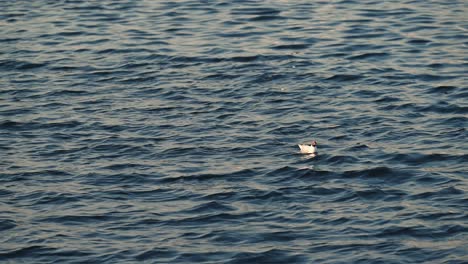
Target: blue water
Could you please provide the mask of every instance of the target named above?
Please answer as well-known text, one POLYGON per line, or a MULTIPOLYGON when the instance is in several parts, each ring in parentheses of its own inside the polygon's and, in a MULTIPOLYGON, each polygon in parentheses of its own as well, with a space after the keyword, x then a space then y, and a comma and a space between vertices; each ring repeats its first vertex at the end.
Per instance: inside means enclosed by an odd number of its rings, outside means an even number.
POLYGON ((0 7, 0 263, 421 263, 468 263, 468 145, 467 141, 468 93, 468 2, 435 0, 351 1, 189 1, 80 1, 18 1, 1 1, 0 7), (297 144, 317 139, 319 154, 314 158, 299 154, 297 144))

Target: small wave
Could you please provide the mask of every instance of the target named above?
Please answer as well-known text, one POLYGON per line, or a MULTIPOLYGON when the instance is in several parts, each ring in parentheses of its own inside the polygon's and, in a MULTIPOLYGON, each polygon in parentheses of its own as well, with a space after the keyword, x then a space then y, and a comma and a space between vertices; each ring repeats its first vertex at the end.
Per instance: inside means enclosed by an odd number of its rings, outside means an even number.
POLYGON ((353 221, 352 219, 345 217, 341 217, 333 219, 327 218, 320 218, 314 219, 313 223, 315 224, 324 225, 333 225, 331 226, 337 225, 341 225, 349 223, 353 221))
POLYGON ((367 177, 371 178, 376 177, 389 178, 393 176, 396 176, 397 174, 395 171, 388 167, 377 167, 368 169, 360 170, 345 171, 343 174, 346 177, 367 177))
POLYGON ((389 53, 381 52, 382 53, 370 52, 368 53, 366 53, 349 57, 348 58, 348 59, 353 60, 357 60, 374 59, 381 59, 389 56, 389 53))
POLYGON ((285 135, 298 135, 303 133, 303 128, 301 125, 297 124, 293 124, 293 125, 286 126, 282 126, 269 131, 268 130, 268 134, 285 135))
POLYGON ((227 58, 228 61, 239 62, 251 62, 260 59, 260 57, 256 55, 252 56, 236 56, 229 58, 227 58))
POLYGON ((39 68, 47 66, 47 63, 35 63, 26 61, 8 60, 2 60, 4 61, 0 61, 0 69, 7 71, 16 70, 30 70, 39 68))
POLYGON ((194 213, 207 213, 220 212, 224 212, 235 211, 236 209, 232 206, 225 205, 219 202, 213 201, 210 202, 195 206, 192 208, 185 210, 181 211, 181 213, 189 214, 194 213))
POLYGON ((34 256, 39 256, 45 254, 47 254, 56 249, 54 248, 39 246, 27 246, 20 248, 11 250, 7 250, 0 252, 0 260, 7 260, 25 258, 30 258, 34 256))
POLYGON ((74 120, 70 120, 72 121, 56 122, 42 123, 40 126, 40 128, 47 129, 67 129, 76 128, 82 125, 83 123, 80 121, 74 120))
POLYGON ((97 54, 118 54, 137 53, 152 53, 152 51, 148 49, 144 48, 107 48, 100 50, 94 52, 97 54))
POLYGON ((468 159, 468 155, 457 155, 441 154, 435 153, 431 154, 411 153, 406 154, 397 154, 390 158, 389 160, 394 162, 403 163, 411 165, 419 165, 427 163, 436 162, 441 162, 446 163, 450 161, 459 162, 466 162, 468 159))
MULTIPOLYGON (((95 186, 107 186, 117 184, 115 185, 124 184, 155 184, 155 179, 146 175, 133 172, 131 173, 123 173, 117 172, 119 173, 112 174, 92 173, 88 173, 83 175, 79 175, 79 177, 84 183, 89 184, 95 186)), ((118 156, 120 155, 115 155, 118 156)))
POLYGON ((65 225, 87 225, 93 223, 107 222, 109 221, 118 219, 118 217, 105 214, 101 215, 73 215, 51 216, 40 219, 42 220, 39 221, 44 222, 53 223, 57 223, 65 225))
POLYGON ((230 200, 236 198, 239 194, 238 192, 230 191, 222 191, 224 192, 219 192, 206 195, 202 197, 205 200, 230 200))
POLYGON ((281 45, 273 46, 272 49, 283 50, 297 50, 306 49, 311 45, 307 44, 283 44, 285 45, 281 45))
POLYGON ((417 45, 426 45, 431 42, 430 40, 420 39, 410 39, 412 40, 408 40, 407 43, 417 45))
POLYGON ((71 194, 63 193, 48 192, 44 193, 45 192, 40 192, 31 197, 23 197, 23 199, 27 199, 32 200, 34 205, 41 205, 46 204, 50 206, 53 205, 63 205, 69 203, 73 203, 78 201, 81 200, 81 196, 71 194))
POLYGON ((343 38, 347 39, 369 39, 385 37, 387 35, 384 33, 368 33, 366 34, 354 34, 348 35, 343 38))
POLYGON ((399 98, 391 96, 385 96, 381 97, 375 100, 375 102, 380 103, 389 103, 400 102, 401 100, 399 98))
POLYGON ((455 78, 454 76, 446 75, 442 75, 424 74, 417 74, 419 75, 407 76, 410 78, 415 78, 419 79, 423 81, 432 82, 438 81, 447 80, 455 78))
POLYGON ((441 189, 437 191, 424 192, 410 196, 411 199, 430 199, 440 197, 440 198, 445 197, 445 199, 447 199, 451 196, 459 196, 464 194, 464 191, 456 188, 454 187, 450 187, 442 189, 441 189))
POLYGON ((0 123, 0 128, 5 129, 16 129, 23 125, 24 125, 24 123, 12 121, 11 120, 7 120, 0 123))
POLYGON ((369 146, 365 144, 359 143, 361 144, 355 144, 357 145, 348 148, 347 150, 352 152, 356 152, 356 151, 360 152, 365 150, 370 148, 369 147, 369 146))
POLYGON ((428 213, 422 213, 418 214, 415 218, 428 221, 436 221, 434 220, 440 221, 461 220, 468 220, 468 215, 466 214, 461 214, 457 212, 432 212, 428 213))
MULTIPOLYGON (((286 195, 302 194, 308 196, 314 196, 314 198, 320 197, 320 199, 333 199, 332 197, 338 196, 348 191, 347 189, 338 187, 331 187, 325 188, 327 187, 309 186, 295 186, 293 187, 283 187, 278 189, 278 191, 286 195)), ((291 182, 288 183, 291 184, 291 182)))
POLYGON ((149 168, 149 166, 141 164, 131 163, 118 163, 116 164, 108 165, 102 168, 104 169, 118 171, 120 171, 128 169, 144 169, 149 168))
POLYGON ((259 7, 257 8, 249 8, 243 7, 245 8, 233 8, 230 13, 233 15, 277 15, 282 11, 272 8, 259 7))
POLYGON ((192 216, 184 218, 180 217, 176 219, 166 220, 163 225, 172 226, 201 226, 210 225, 222 222, 236 224, 242 221, 248 220, 248 219, 257 217, 258 213, 251 212, 243 213, 226 213, 224 212, 220 213, 201 214, 196 216, 192 216))
POLYGON ((259 190, 255 189, 250 191, 248 195, 241 196, 239 200, 244 200, 256 203, 260 201, 266 201, 264 200, 273 201, 271 200, 278 201, 283 201, 287 200, 287 199, 286 195, 282 192, 275 190, 259 190))
POLYGON ((90 95, 91 93, 87 91, 79 90, 61 90, 57 91, 49 92, 46 96, 54 97, 55 96, 59 97, 64 96, 79 96, 90 95))
POLYGON ((262 15, 260 16, 256 16, 252 18, 249 19, 249 21, 254 22, 259 22, 275 20, 278 20, 287 19, 283 17, 278 15, 262 15))
POLYGON ((2 231, 14 228, 18 225, 17 224, 14 220, 6 219, 0 219, 0 231, 2 231))
POLYGON ((179 255, 178 251, 167 248, 155 247, 157 248, 150 249, 136 255, 135 259, 139 261, 149 261, 154 260, 156 259, 161 261, 165 261, 165 260, 169 262, 174 259, 179 255))
POLYGON ((319 170, 304 168, 306 169, 298 169, 296 173, 296 174, 299 179, 306 180, 316 180, 318 181, 322 179, 330 179, 339 176, 339 173, 332 172, 332 171, 323 170, 319 170))
MULTIPOLYGON (((352 156, 346 155, 338 155, 336 156, 332 156, 327 159, 327 162, 329 162, 329 164, 333 164, 350 163, 354 163, 358 161, 358 158, 352 156)), ((354 147, 354 150, 361 150, 365 148, 366 147, 360 146, 354 147)))
POLYGON ((166 183, 181 181, 204 181, 219 180, 232 181, 241 180, 245 178, 246 177, 250 177, 255 175, 258 173, 254 170, 248 169, 243 169, 245 170, 236 171, 231 173, 213 174, 206 174, 194 175, 175 177, 167 177, 160 179, 161 182, 166 183))
POLYGON ((283 250, 274 249, 266 251, 255 253, 248 252, 235 254, 230 261, 225 263, 232 264, 257 263, 308 263, 308 259, 304 256, 295 254, 295 253, 283 250))
POLYGON ((20 38, 7 38, 9 37, 0 39, 0 42, 16 42, 22 39, 20 38))
POLYGON ((347 82, 356 81, 363 78, 365 76, 360 75, 344 74, 337 74, 327 78, 325 79, 331 81, 347 82))
POLYGON ((445 102, 440 102, 442 103, 439 103, 423 107, 421 107, 420 111, 425 112, 433 112, 445 114, 449 113, 458 114, 468 114, 468 106, 461 106, 454 104, 449 104, 445 102))
POLYGON ((429 239, 440 238, 438 239, 444 238, 451 237, 456 234, 459 234, 467 231, 468 228, 458 225, 447 225, 443 226, 430 228, 422 226, 391 226, 384 229, 376 235, 379 237, 403 237, 424 238, 429 239))
POLYGON ((432 88, 428 91, 431 93, 450 93, 456 90, 458 88, 454 86, 438 86, 433 88, 432 88))
POLYGON ((174 157, 191 155, 195 155, 208 156, 219 151, 215 148, 209 147, 175 147, 164 150, 162 153, 163 157, 168 157, 166 158, 174 157))

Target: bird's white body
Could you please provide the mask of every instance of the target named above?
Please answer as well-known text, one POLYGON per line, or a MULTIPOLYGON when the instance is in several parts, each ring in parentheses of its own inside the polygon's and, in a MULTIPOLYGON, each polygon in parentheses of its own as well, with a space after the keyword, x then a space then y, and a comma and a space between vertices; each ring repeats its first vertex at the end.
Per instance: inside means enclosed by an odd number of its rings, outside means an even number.
POLYGON ((317 146, 306 144, 300 144, 298 145, 300 149, 300 153, 305 154, 316 154, 317 152, 317 146))

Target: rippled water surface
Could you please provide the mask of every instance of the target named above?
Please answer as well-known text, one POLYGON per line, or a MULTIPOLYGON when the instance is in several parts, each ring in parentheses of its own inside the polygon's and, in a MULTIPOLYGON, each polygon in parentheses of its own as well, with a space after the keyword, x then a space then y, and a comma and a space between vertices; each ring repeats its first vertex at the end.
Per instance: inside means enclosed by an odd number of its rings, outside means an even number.
POLYGON ((468 1, 434 1, 351 1, 206 1, 80 1, 17 1, 1 1, 0 7, 0 262, 10 263, 465 263, 468 259, 468 165, 467 120, 468 108, 468 1), (297 144, 316 139, 320 153, 314 158, 299 154, 297 144))

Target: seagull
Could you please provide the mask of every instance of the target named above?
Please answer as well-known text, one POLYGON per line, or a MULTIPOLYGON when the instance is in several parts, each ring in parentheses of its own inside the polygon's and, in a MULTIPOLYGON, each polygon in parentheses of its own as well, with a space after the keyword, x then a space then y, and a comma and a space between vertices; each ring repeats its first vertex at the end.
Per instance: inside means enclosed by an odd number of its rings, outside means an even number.
POLYGON ((298 145, 300 149, 300 153, 305 154, 311 154, 315 156, 317 153, 317 143, 315 140, 310 143, 312 144, 298 144, 298 145))

